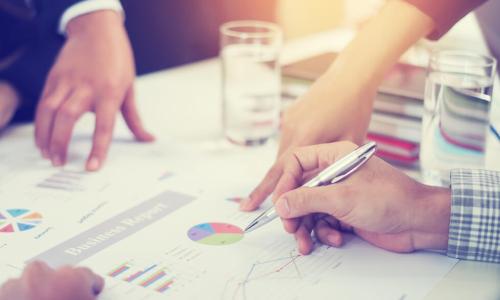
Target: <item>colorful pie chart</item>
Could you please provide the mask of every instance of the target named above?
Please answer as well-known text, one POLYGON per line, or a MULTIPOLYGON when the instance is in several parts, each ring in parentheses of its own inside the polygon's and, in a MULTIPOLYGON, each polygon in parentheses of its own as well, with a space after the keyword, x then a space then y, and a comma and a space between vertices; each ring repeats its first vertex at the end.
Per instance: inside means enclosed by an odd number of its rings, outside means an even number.
POLYGON ((20 232, 28 231, 35 228, 37 226, 42 222, 42 216, 40 213, 36 212, 26 209, 7 209, 5 210, 0 210, 0 234, 6 234, 20 232))
POLYGON ((187 234, 191 240, 201 244, 217 246, 233 244, 239 241, 244 238, 244 233, 242 229, 234 225, 225 223, 218 223, 213 222, 209 223, 205 223, 199 224, 190 228, 187 234))

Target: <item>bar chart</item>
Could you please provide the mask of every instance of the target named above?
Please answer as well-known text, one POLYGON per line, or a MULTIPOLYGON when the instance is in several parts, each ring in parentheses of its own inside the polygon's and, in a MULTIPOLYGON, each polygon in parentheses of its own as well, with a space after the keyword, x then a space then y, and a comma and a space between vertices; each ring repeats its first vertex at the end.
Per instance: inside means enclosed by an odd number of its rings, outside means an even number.
POLYGON ((118 266, 107 273, 108 276, 129 283, 161 293, 165 293, 170 289, 171 289, 175 282, 175 278, 170 270, 165 266, 161 264, 155 264, 147 265, 144 267, 132 261, 126 262, 118 266))
POLYGON ((85 172, 66 170, 61 170, 54 173, 40 181, 36 186, 39 188, 53 190, 53 191, 76 192, 101 191, 107 186, 107 183, 103 182, 103 178, 98 178, 98 174, 90 174, 85 172))

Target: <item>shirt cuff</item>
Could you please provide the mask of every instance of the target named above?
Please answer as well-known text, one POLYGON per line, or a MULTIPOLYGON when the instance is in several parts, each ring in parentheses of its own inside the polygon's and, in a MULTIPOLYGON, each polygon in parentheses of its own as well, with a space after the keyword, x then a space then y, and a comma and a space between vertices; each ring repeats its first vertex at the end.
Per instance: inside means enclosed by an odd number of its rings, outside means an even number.
POLYGON ((105 10, 112 10, 120 13, 124 16, 124 11, 120 1, 116 0, 85 0, 69 7, 63 14, 60 19, 58 28, 58 32, 63 35, 65 35, 67 26, 70 21, 80 16, 91 13, 96 11, 105 10))
POLYGON ((452 192, 448 247, 447 255, 453 257, 461 259, 484 261, 489 262, 500 262, 500 172, 481 170, 470 170, 458 169, 451 172, 451 186, 452 192))

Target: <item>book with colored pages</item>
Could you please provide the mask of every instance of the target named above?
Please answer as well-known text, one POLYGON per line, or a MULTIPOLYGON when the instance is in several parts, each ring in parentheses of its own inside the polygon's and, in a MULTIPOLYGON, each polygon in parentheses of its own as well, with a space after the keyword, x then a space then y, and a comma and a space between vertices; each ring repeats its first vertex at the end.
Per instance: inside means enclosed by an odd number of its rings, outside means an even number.
MULTIPOLYGON (((398 63, 387 73, 384 80, 378 89, 379 93, 384 93, 401 97, 402 101, 402 105, 404 105, 406 98, 423 101, 424 96, 426 72, 425 68, 408 64, 398 63)), ((302 60, 283 66, 282 73, 285 84, 289 79, 294 80, 299 79, 310 83, 314 81, 327 71, 328 68, 333 62, 338 54, 332 52, 322 54, 302 60)))
POLYGON ((378 156, 388 161, 406 165, 417 165, 419 158, 419 145, 415 143, 378 134, 368 133, 367 138, 368 140, 376 142, 378 146, 377 153, 378 156))
MULTIPOLYGON (((370 136, 377 139, 379 146, 378 155, 392 162, 413 166, 418 163, 419 147, 421 136, 421 121, 424 109, 423 102, 426 72, 424 68, 406 64, 397 64, 386 76, 378 91, 374 103, 373 112, 368 131, 370 136)), ((313 81, 320 77, 328 68, 336 57, 337 53, 326 53, 283 66, 283 97, 286 101, 285 106, 289 104, 295 99, 306 93, 313 81)))
POLYGON ((421 132, 422 124, 420 120, 415 118, 400 118, 399 116, 375 111, 372 114, 371 120, 369 125, 368 132, 382 135, 392 137, 397 139, 404 140, 417 144, 421 143, 420 142, 421 136, 421 132))

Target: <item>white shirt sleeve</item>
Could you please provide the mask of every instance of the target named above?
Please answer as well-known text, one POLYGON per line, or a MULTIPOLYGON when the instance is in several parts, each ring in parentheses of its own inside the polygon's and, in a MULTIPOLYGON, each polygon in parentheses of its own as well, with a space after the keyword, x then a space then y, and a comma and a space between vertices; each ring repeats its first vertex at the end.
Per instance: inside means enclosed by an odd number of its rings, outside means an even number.
POLYGON ((69 7, 63 14, 60 19, 59 24, 58 30, 60 34, 65 35, 68 23, 72 20, 80 16, 91 13, 96 11, 105 10, 112 10, 121 13, 123 16, 124 14, 123 8, 119 0, 86 0, 75 4, 69 7))

